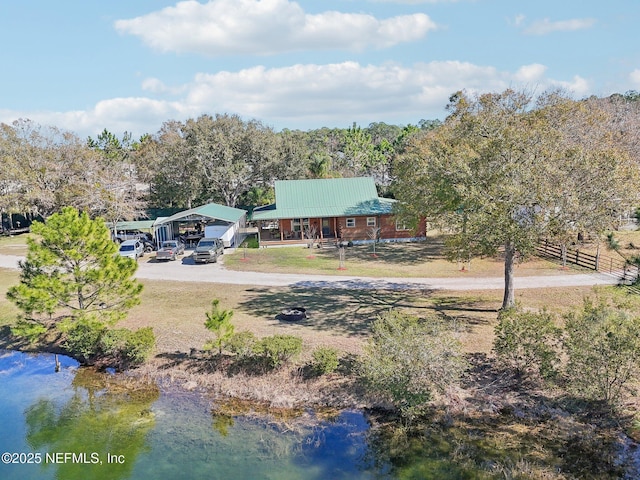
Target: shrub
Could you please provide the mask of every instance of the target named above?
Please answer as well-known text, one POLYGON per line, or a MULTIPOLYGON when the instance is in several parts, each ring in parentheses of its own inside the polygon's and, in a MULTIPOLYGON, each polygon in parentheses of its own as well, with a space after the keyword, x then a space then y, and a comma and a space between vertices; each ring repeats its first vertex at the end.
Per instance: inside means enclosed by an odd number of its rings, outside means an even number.
POLYGON ((253 352, 253 346, 256 341, 255 335, 249 331, 242 331, 234 333, 225 343, 225 347, 231 352, 242 358, 249 357, 253 352))
POLYGON ((144 363, 150 356, 155 346, 156 340, 152 327, 144 327, 132 332, 127 341, 125 347, 123 354, 130 364, 137 365, 144 363))
POLYGON ((564 343, 568 359, 567 373, 570 384, 578 393, 589 399, 600 400, 613 407, 621 399, 624 387, 638 376, 637 372, 640 367, 640 318, 631 316, 624 310, 607 305, 602 299, 597 305, 586 299, 582 311, 576 314, 571 314, 566 317, 566 335, 564 343))
POLYGON ((145 362, 150 355, 155 345, 155 336, 151 327, 145 327, 136 331, 132 331, 127 329, 115 329, 105 331, 100 340, 100 347, 103 354, 112 358, 121 364, 128 365, 139 365, 145 362))
POLYGON ((105 331, 100 340, 100 349, 104 355, 115 357, 119 357, 121 352, 125 350, 128 339, 131 334, 131 331, 127 329, 114 329, 105 331))
POLYGON ((102 323, 93 321, 79 321, 72 324, 63 324, 59 327, 66 333, 66 338, 64 345, 72 356, 79 357, 85 363, 90 362, 100 351, 99 343, 102 336, 107 329, 102 323))
POLYGON ((450 386, 458 382, 465 366, 459 342, 441 320, 434 316, 422 319, 405 313, 390 310, 378 318, 373 324, 371 336, 359 361, 360 374, 371 391, 392 402, 405 418, 410 418, 420 413, 425 403, 430 400, 434 391, 443 392, 450 386))
POLYGON ((326 374, 333 373, 339 366, 338 352, 335 348, 329 347, 318 347, 312 352, 313 362, 313 369, 319 374, 326 374))
POLYGON ((498 323, 495 329, 495 337, 493 348, 499 360, 520 375, 533 371, 545 378, 553 377, 557 372, 556 368, 559 360, 558 354, 561 331, 555 326, 553 316, 545 311, 538 313, 520 311, 514 308, 501 312, 498 317, 498 323))
POLYGON ((264 359, 271 368, 277 368, 296 356, 302 351, 302 338, 291 335, 273 335, 262 339, 254 344, 253 349, 254 353, 264 359))

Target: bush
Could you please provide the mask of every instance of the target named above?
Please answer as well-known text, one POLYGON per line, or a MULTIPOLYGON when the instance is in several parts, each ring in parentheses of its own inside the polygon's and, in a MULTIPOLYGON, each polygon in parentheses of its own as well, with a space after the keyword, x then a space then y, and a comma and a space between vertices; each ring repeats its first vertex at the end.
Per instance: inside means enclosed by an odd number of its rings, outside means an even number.
POLYGON ((232 353, 242 358, 249 357, 253 352, 253 348, 256 338, 252 332, 248 331, 242 331, 234 333, 225 343, 225 347, 232 353))
POLYGON ((131 331, 127 329, 114 329, 105 331, 100 340, 100 349, 104 355, 114 357, 119 357, 121 352, 126 349, 127 341, 131 334, 131 331))
POLYGON ((373 324, 371 336, 359 361, 360 374, 371 391, 392 402, 406 419, 419 415, 426 402, 430 400, 434 391, 443 392, 450 386, 458 382, 465 366, 459 342, 441 320, 434 316, 423 319, 397 311, 390 310, 378 318, 373 324))
POLYGON ((79 321, 69 325, 61 325, 61 329, 66 333, 66 338, 64 345, 71 355, 81 360, 85 363, 91 362, 100 352, 99 342, 107 328, 102 323, 93 321, 79 321))
POLYGON ((338 352, 335 348, 329 347, 318 347, 312 352, 313 362, 313 369, 319 374, 326 374, 333 373, 339 366, 338 352))
POLYGON ((500 361, 520 375, 534 371, 544 378, 549 378, 558 373, 556 369, 559 359, 558 353, 561 330, 555 326, 553 316, 545 311, 538 313, 520 311, 514 308, 500 313, 498 317, 498 323, 495 329, 495 337, 493 348, 500 361))
POLYGON ((156 340, 152 327, 144 327, 132 332, 126 343, 124 353, 123 351, 124 357, 128 360, 130 364, 137 365, 144 363, 150 356, 155 346, 156 340))
POLYGON ((128 365, 139 365, 145 362, 149 357, 155 345, 155 336, 151 327, 145 327, 136 331, 132 331, 127 329, 119 329, 107 330, 102 336, 100 340, 100 347, 103 354, 112 358, 121 364, 128 365))
POLYGON ((604 401, 613 408, 621 398, 625 386, 638 377, 638 370, 640 366, 640 318, 632 316, 618 307, 607 305, 602 299, 597 305, 587 299, 580 313, 567 315, 565 330, 566 328, 565 346, 568 359, 567 373, 570 384, 575 391, 589 399, 604 401))
POLYGON ((253 352, 264 359, 271 368, 278 368, 291 359, 300 354, 302 350, 302 338, 290 335, 273 335, 262 339, 254 344, 253 348, 253 352))

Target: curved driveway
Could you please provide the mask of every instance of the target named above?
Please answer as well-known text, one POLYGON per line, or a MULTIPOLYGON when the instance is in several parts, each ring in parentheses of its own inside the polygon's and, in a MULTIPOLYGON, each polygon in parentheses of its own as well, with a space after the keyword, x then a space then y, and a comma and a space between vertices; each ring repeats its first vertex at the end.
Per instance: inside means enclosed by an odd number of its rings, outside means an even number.
MULTIPOLYGON (((469 276, 453 278, 379 278, 363 277, 264 273, 254 272, 242 272, 227 270, 221 263, 201 265, 195 265, 189 256, 179 261, 159 263, 154 261, 140 262, 136 278, 185 282, 205 282, 244 285, 331 288, 387 289, 394 290, 417 289, 484 290, 504 288, 504 279, 500 277, 475 277, 469 276)), ((609 285, 618 283, 615 278, 601 274, 557 274, 559 275, 515 277, 515 289, 579 286, 609 285)), ((22 257, 10 255, 0 255, 0 267, 18 269, 18 262, 22 257)))

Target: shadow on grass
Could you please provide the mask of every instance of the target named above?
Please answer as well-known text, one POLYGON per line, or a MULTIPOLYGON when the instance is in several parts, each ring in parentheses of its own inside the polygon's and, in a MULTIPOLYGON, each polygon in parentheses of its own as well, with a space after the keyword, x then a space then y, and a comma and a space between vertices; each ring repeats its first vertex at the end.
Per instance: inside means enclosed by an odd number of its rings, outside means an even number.
MULTIPOLYGON (((429 308, 429 297, 433 292, 429 291, 420 296, 413 293, 382 290, 307 288, 294 287, 277 289, 265 287, 250 289, 248 298, 238 305, 238 309, 256 317, 275 319, 283 309, 298 306, 306 308, 307 318, 293 323, 318 330, 336 332, 343 335, 354 336, 366 335, 373 320, 386 310, 398 308, 429 308)), ((292 322, 281 321, 281 325, 288 325, 292 322)))
MULTIPOLYGON (((444 242, 442 237, 434 237, 422 242, 392 243, 380 243, 376 244, 375 251, 377 258, 372 257, 374 245, 370 244, 347 247, 346 256, 347 260, 355 260, 363 262, 368 262, 377 261, 397 265, 412 265, 424 263, 426 260, 439 259, 443 259, 444 242)), ((334 248, 318 249, 312 254, 331 260, 337 258, 337 250, 334 248)))

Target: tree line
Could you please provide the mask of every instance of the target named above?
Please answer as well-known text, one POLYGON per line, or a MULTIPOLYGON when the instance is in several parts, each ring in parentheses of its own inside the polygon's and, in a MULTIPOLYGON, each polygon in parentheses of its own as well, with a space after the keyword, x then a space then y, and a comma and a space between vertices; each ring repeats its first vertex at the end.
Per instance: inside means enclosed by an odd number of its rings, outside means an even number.
POLYGON ((279 132, 257 120, 244 120, 236 114, 205 115, 182 122, 167 120, 156 134, 146 134, 136 140, 126 131, 121 138, 106 129, 95 138, 81 139, 74 133, 24 120, 0 125, 0 155, 3 167, 0 171, 0 213, 24 213, 44 218, 66 206, 72 206, 109 221, 130 220, 144 217, 148 208, 189 208, 203 203, 216 202, 231 206, 259 205, 273 201, 273 182, 277 179, 321 178, 373 175, 383 188, 391 183, 393 163, 412 135, 436 127, 439 121, 421 121, 419 125, 396 126, 378 122, 363 128, 354 124, 348 128, 324 128, 307 131, 285 129, 279 132))

